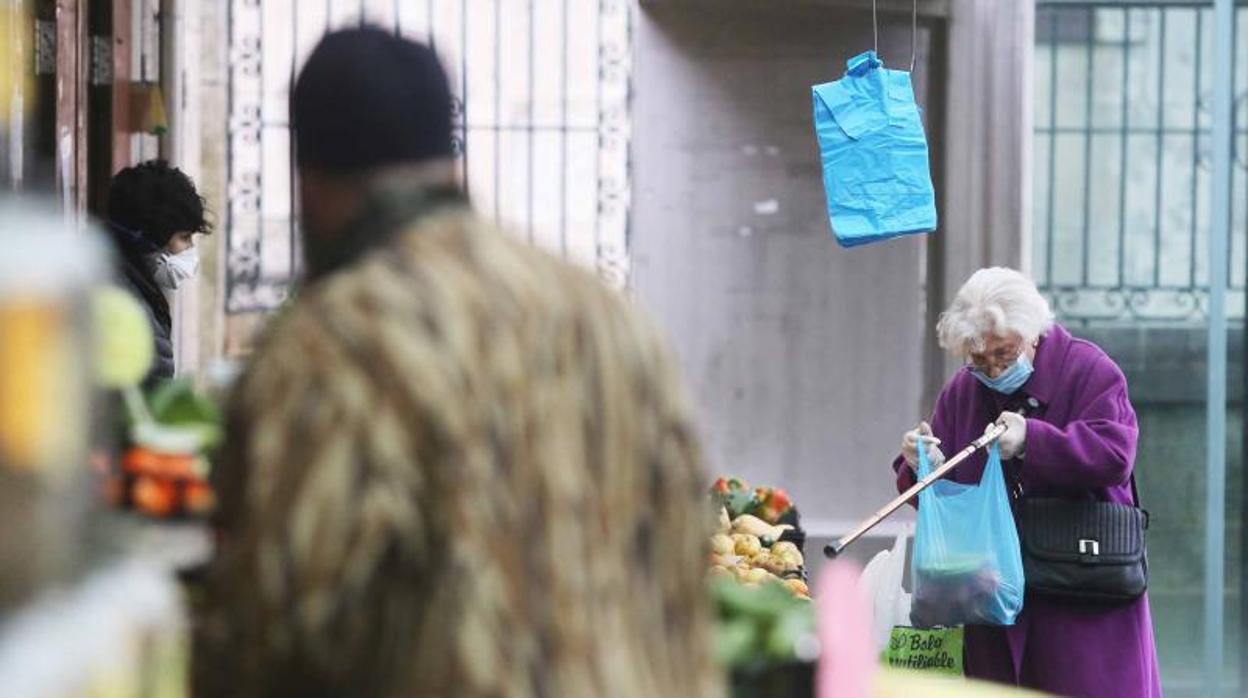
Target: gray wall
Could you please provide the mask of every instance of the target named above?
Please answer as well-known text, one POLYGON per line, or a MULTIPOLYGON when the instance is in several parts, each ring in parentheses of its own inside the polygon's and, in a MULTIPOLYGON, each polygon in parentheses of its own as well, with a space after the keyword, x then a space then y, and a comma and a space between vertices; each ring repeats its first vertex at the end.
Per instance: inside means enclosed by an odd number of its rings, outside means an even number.
MULTIPOLYGON (((895 494, 889 465, 903 432, 919 418, 924 308, 925 237, 917 237, 845 251, 832 240, 826 218, 817 145, 811 123, 810 85, 840 77, 846 58, 871 47, 870 14, 823 8, 739 8, 710 11, 654 8, 639 12, 634 57, 634 190, 632 230, 633 282, 638 300, 657 316, 674 343, 694 393, 714 470, 790 488, 813 531, 826 533, 865 516, 895 494)), ((880 49, 886 64, 903 68, 910 59, 910 17, 892 17, 881 28, 880 49)), ((922 103, 928 77, 938 71, 925 64, 929 33, 921 27, 918 91, 922 103)))

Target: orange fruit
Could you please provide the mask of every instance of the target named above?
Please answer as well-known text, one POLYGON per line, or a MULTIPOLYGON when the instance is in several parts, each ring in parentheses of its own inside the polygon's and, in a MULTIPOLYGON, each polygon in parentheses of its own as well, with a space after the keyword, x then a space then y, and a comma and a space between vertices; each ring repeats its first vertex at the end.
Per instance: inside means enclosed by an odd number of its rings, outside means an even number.
POLYGON ((215 505, 215 496, 210 486, 201 482, 193 482, 187 484, 184 491, 184 504, 187 510, 199 514, 208 513, 215 505))
POLYGON ((191 454, 173 454, 157 452, 143 447, 136 446, 127 451, 123 459, 123 466, 127 472, 134 474, 156 475, 166 477, 189 477, 194 475, 195 456, 191 454))
POLYGON ((174 511, 177 503, 175 488, 171 483, 148 477, 140 477, 135 482, 131 491, 132 502, 142 512, 157 516, 166 516, 174 511))

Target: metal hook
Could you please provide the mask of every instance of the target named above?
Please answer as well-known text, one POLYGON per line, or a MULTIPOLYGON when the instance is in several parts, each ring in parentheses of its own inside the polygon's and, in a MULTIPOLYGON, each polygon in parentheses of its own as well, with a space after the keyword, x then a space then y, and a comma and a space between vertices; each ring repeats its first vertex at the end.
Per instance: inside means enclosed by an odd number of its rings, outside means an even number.
POLYGON ((877 6, 877 0, 872 0, 872 12, 873 34, 873 49, 877 57, 879 56, 878 41, 878 29, 877 6))
MULTIPOLYGON (((917 61, 917 6, 918 0, 912 0, 912 53, 909 71, 913 74, 917 61)), ((878 0, 872 0, 873 47, 877 58, 879 58, 878 37, 878 12, 877 10, 878 0)))
POLYGON ((912 11, 912 56, 910 66, 910 73, 913 74, 916 66, 917 48, 917 4, 918 0, 913 0, 912 11))

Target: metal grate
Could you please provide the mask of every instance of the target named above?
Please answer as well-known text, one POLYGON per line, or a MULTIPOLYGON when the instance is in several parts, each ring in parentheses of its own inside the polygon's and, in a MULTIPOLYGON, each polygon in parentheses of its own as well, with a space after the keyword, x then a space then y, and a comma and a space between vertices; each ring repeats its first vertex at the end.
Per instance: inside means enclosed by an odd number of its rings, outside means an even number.
POLYGON ((464 183, 477 209, 520 235, 566 258, 597 269, 611 284, 624 285, 628 277, 627 239, 630 48, 630 6, 624 0, 230 0, 229 204, 226 225, 226 312, 232 314, 272 310, 284 300, 299 269, 299 252, 287 105, 289 87, 296 70, 321 35, 332 28, 368 23, 431 43, 445 61, 457 92, 454 108, 455 144, 464 183))
MULTIPOLYGON (((1207 242, 1209 214, 1212 54, 1212 10, 1207 2, 1079 2, 1054 0, 1037 2, 1034 229, 1033 273, 1064 320, 1090 322, 1127 320, 1166 323, 1204 321, 1208 294, 1207 242)), ((1248 99, 1248 42, 1238 42, 1235 61, 1236 107, 1233 236, 1228 259, 1231 315, 1239 320, 1244 316, 1245 233, 1248 229, 1248 134, 1243 107, 1248 99)), ((1248 27, 1248 13, 1241 9, 1237 15, 1241 36, 1248 27)))

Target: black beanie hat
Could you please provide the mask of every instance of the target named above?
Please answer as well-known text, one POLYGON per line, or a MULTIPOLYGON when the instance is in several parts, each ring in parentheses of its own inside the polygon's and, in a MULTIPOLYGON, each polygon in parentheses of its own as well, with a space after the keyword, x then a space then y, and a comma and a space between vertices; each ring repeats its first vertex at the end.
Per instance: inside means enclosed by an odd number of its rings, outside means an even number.
POLYGON ((451 98, 446 73, 431 48, 375 27, 361 27, 329 33, 320 41, 304 65, 292 89, 291 112, 298 167, 340 174, 358 172, 386 165, 449 157, 451 153, 451 98))

